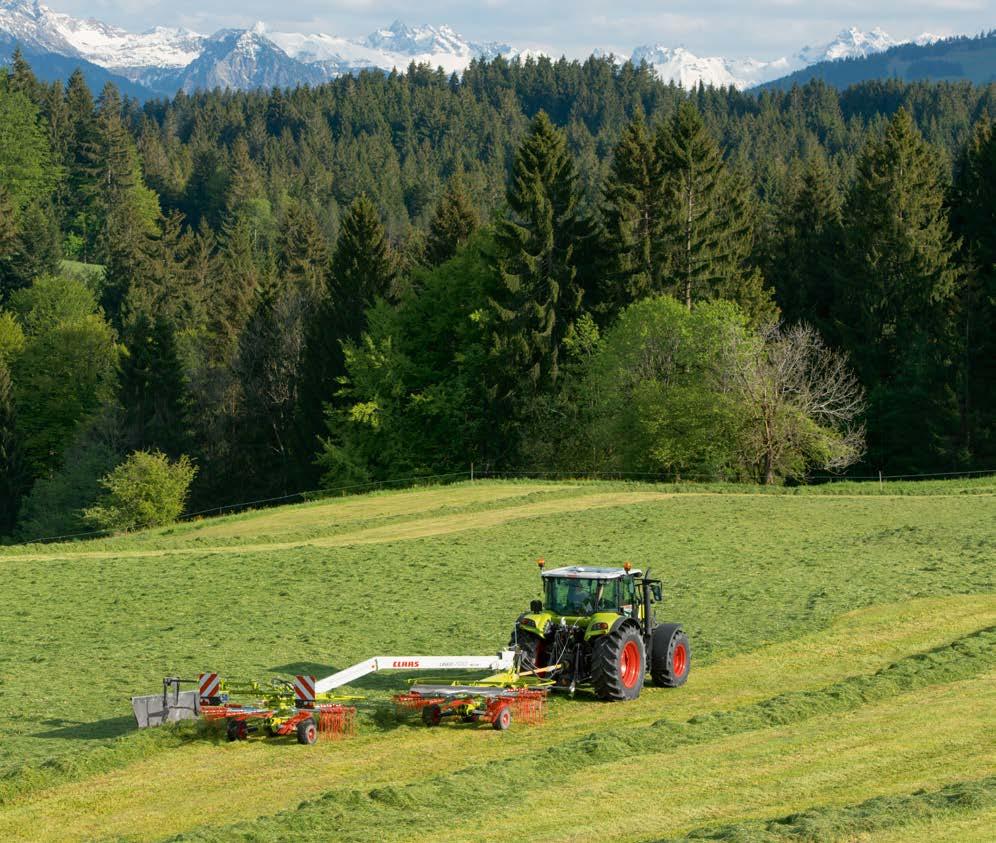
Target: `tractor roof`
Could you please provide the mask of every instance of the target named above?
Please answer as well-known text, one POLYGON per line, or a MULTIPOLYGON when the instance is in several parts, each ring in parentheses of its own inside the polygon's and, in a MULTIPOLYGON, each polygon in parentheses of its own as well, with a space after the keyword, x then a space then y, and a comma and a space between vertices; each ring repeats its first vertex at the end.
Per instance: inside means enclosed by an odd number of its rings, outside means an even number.
MULTIPOLYGON (((624 568, 616 568, 592 566, 567 566, 541 572, 543 577, 558 577, 582 579, 600 579, 605 580, 621 578, 628 575, 624 568)), ((632 576, 641 576, 641 570, 633 568, 628 573, 632 576)))

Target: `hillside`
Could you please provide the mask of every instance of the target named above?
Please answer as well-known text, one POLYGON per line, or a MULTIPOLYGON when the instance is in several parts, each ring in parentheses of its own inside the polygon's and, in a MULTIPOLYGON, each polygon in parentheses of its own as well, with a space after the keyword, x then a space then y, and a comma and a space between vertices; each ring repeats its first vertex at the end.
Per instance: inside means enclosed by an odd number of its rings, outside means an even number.
POLYGON ((902 81, 965 82, 982 85, 996 81, 996 31, 973 38, 961 37, 943 40, 928 44, 902 44, 881 52, 859 57, 819 62, 759 87, 785 90, 817 78, 839 89, 871 80, 897 79, 902 81))
MULTIPOLYGON (((395 840, 425 839, 482 840, 529 833, 532 839, 786 839, 985 839, 996 817, 996 760, 985 734, 996 675, 993 479, 915 484, 845 484, 790 491, 600 483, 482 482, 314 502, 77 544, 16 546, 0 550, 6 595, 0 615, 0 839, 395 840), (233 678, 331 671, 380 652, 489 653, 504 645, 513 620, 537 592, 536 557, 558 562, 639 562, 664 579, 666 616, 684 622, 695 654, 691 678, 682 690, 647 689, 635 704, 599 704, 586 697, 553 700, 543 727, 516 726, 506 734, 456 724, 432 731, 369 712, 356 739, 309 748, 274 742, 224 743, 187 728, 135 731, 127 700, 134 693, 155 693, 163 675, 213 669, 233 678)), ((374 703, 404 680, 383 675, 358 689, 374 703)))

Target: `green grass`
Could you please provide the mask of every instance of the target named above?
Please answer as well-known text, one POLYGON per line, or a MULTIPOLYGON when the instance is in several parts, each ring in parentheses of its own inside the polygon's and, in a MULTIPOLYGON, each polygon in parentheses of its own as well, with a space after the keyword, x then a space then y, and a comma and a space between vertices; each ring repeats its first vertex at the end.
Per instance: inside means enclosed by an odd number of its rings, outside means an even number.
POLYGON ((926 822, 948 819, 970 809, 980 810, 996 808, 996 777, 991 776, 977 781, 961 782, 934 790, 922 790, 906 795, 873 798, 856 805, 821 807, 773 820, 748 822, 694 831, 681 837, 682 841, 702 840, 729 841, 736 843, 775 843, 788 840, 802 840, 815 841, 852 838, 862 834, 905 827, 912 837, 920 836, 911 826, 921 826, 926 822))
MULTIPOLYGON (((400 839, 423 835, 490 840, 533 828, 537 840, 602 836, 641 840, 688 836, 735 840, 853 838, 862 834, 900 834, 905 823, 958 827, 962 839, 982 838, 991 806, 992 740, 979 742, 994 687, 996 481, 983 479, 896 484, 850 483, 786 490, 584 482, 494 481, 326 500, 87 542, 0 549, 5 586, 0 621, 0 839, 51 839, 164 838, 176 832, 199 839, 400 839), (554 699, 543 728, 515 727, 508 735, 456 727, 431 731, 367 717, 358 738, 308 749, 276 742, 229 745, 192 727, 135 732, 127 698, 156 691, 162 676, 213 669, 233 678, 312 672, 322 675, 379 652, 490 653, 504 645, 513 619, 537 591, 536 557, 555 563, 634 561, 664 578, 667 617, 684 622, 696 659, 688 685, 677 691, 650 689, 633 705, 554 699), (597 808, 625 792, 653 802, 640 823, 597 808), (990 801, 937 797, 949 788, 983 788, 990 801), (947 745, 934 735, 942 718, 947 745)), ((404 682, 394 675, 366 681, 361 691, 374 701, 404 682)))

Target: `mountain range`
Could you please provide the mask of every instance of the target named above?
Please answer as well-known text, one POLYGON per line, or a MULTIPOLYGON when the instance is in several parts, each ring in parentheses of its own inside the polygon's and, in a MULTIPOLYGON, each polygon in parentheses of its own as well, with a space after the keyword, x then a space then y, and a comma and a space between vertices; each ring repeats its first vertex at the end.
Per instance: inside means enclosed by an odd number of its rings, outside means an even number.
MULTIPOLYGON (((319 83, 365 69, 390 71, 413 63, 442 67, 447 73, 460 73, 475 59, 523 59, 541 54, 502 43, 469 41, 447 26, 409 26, 399 21, 360 40, 335 35, 271 32, 261 23, 249 29, 225 29, 208 36, 178 28, 159 27, 137 34, 92 19, 82 20, 51 10, 37 0, 0 0, 0 54, 5 60, 17 45, 42 79, 63 78, 79 65, 91 86, 99 87, 108 80, 117 82, 124 92, 140 98, 219 87, 243 90, 319 83)), ((768 61, 697 56, 685 48, 654 44, 637 47, 630 55, 614 56, 615 61, 645 62, 664 80, 690 87, 700 84, 745 89, 777 80, 843 59, 862 59, 895 49, 902 44, 878 28, 865 32, 851 27, 826 44, 803 47, 793 55, 768 61)), ((940 39, 926 33, 911 43, 930 46, 940 39)))

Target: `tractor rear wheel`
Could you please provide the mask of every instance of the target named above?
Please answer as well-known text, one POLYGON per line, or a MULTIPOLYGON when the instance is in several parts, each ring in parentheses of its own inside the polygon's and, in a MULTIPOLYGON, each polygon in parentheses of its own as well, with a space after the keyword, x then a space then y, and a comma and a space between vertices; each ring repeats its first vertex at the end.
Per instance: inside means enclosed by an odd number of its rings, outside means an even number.
POLYGON ((659 687, 678 687, 686 683, 690 669, 691 651, 689 639, 679 624, 662 624, 655 629, 653 636, 651 675, 654 684, 659 687))
POLYGON ((314 719, 310 717, 297 724, 296 730, 298 743, 308 745, 314 745, 318 739, 318 730, 317 725, 314 719))
POLYGON ((594 642, 591 659, 591 677, 596 695, 602 700, 617 701, 637 699, 644 684, 646 669, 646 657, 644 643, 639 630, 632 625, 626 625, 613 632, 603 636, 594 642))

